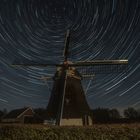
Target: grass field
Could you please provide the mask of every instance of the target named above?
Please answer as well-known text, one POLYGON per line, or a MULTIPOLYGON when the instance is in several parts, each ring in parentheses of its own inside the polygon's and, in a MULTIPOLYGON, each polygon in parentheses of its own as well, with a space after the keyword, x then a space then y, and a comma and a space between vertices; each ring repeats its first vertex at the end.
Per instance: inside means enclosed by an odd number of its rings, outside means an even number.
POLYGON ((16 124, 12 125, 0 125, 0 140, 140 140, 140 124, 135 124, 137 123, 133 124, 116 124, 106 125, 108 124, 102 125, 95 125, 91 127, 50 127, 42 125, 20 125, 16 124))

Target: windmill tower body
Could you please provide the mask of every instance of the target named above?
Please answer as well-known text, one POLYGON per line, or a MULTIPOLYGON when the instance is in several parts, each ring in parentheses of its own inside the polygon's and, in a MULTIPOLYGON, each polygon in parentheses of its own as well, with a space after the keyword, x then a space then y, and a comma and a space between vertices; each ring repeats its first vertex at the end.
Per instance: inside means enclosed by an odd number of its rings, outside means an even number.
POLYGON ((57 71, 54 78, 54 83, 51 95, 47 109, 48 120, 49 119, 56 120, 59 124, 60 125, 92 125, 91 115, 89 106, 88 106, 84 92, 82 87, 81 80, 82 77, 81 76, 77 70, 75 68, 71 67, 66 70, 66 78, 64 75, 65 73, 63 68, 62 68, 58 70, 57 71), (65 89, 65 92, 63 92, 63 89, 65 89), (65 93, 65 95, 62 94, 65 93))

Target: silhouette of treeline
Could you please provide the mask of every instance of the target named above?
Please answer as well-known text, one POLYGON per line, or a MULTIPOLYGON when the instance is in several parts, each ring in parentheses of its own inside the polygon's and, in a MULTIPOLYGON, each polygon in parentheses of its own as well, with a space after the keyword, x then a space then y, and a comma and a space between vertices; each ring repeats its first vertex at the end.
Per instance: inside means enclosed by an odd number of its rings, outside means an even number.
MULTIPOLYGON (((129 108, 123 110, 123 114, 121 116, 120 113, 117 109, 102 108, 98 108, 91 110, 92 116, 93 124, 96 123, 125 123, 140 122, 140 109, 136 109, 131 107, 127 107, 129 108)), ((38 117, 39 116, 42 120, 46 120, 47 112, 48 111, 44 108, 35 108, 34 111, 38 117)), ((0 120, 1 122, 2 118, 4 118, 8 112, 5 108, 4 110, 0 110, 0 120)))
POLYGON ((122 115, 120 115, 120 112, 116 109, 100 108, 99 108, 92 110, 93 123, 125 123, 140 122, 140 109, 137 109, 130 107, 126 109, 125 108, 122 115))

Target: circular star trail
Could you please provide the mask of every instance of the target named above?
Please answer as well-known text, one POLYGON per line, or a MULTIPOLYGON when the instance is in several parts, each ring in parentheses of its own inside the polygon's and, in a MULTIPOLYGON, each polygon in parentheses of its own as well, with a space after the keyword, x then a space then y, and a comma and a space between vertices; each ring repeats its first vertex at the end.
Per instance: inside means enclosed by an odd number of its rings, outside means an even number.
POLYGON ((52 76, 55 72, 56 68, 48 67, 44 68, 38 67, 18 67, 14 68, 9 65, 16 61, 21 61, 25 60, 34 61, 42 63, 61 63, 63 59, 64 39, 67 28, 71 30, 70 48, 70 53, 69 60, 74 61, 79 61, 99 59, 129 59, 129 64, 126 72, 114 74, 113 73, 96 75, 93 79, 85 80, 83 81, 83 85, 89 105, 93 108, 101 106, 104 107, 109 107, 124 108, 129 106, 138 107, 140 106, 140 97, 139 93, 140 89, 140 15, 140 1, 138 0, 92 0, 37 0, 1 0, 0 5, 0 85, 0 104, 1 108, 7 108, 9 109, 26 106, 39 107, 46 107, 50 96, 53 81, 44 82, 41 78, 43 76, 52 76))

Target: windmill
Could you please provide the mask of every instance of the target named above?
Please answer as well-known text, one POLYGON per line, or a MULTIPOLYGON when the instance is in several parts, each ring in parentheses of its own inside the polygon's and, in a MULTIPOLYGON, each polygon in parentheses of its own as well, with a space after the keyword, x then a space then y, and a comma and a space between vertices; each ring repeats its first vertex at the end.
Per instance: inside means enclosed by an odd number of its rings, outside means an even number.
MULTIPOLYGON (((54 82, 51 95, 50 98, 47 108, 47 119, 50 120, 55 120, 55 124, 58 125, 92 125, 90 109, 85 96, 81 81, 84 77, 88 77, 95 76, 92 74, 82 74, 78 72, 77 68, 82 67, 88 67, 92 68, 91 71, 94 71, 103 72, 102 69, 96 69, 101 66, 108 72, 109 72, 109 67, 111 71, 115 69, 115 71, 118 70, 122 70, 119 68, 122 68, 128 64, 128 60, 124 59, 125 60, 100 60, 86 61, 82 61, 72 62, 68 61, 69 51, 70 34, 70 30, 67 30, 63 55, 64 55, 64 59, 63 63, 57 64, 52 64, 24 63, 15 63, 12 65, 17 66, 37 66, 42 67, 53 66, 57 67, 57 70, 54 76, 54 82), (111 67, 115 67, 114 69, 111 67)), ((43 77, 47 79, 51 77, 43 77)))

